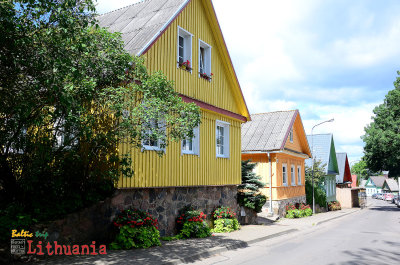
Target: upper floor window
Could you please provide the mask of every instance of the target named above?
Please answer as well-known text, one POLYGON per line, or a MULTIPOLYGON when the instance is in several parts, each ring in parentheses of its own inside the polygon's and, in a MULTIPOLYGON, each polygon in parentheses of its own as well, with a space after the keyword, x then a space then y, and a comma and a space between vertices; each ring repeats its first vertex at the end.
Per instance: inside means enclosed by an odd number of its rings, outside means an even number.
POLYGON ((301 166, 298 166, 297 169, 298 185, 301 185, 301 177, 302 179, 301 174, 301 166))
POLYGON ((228 158, 229 156, 229 123, 217 120, 216 123, 216 153, 217 157, 221 157, 228 158))
POLYGON ((291 128, 290 131, 289 136, 290 142, 293 142, 293 128, 291 128))
POLYGON ((177 58, 177 67, 180 68, 190 71, 192 70, 192 34, 182 28, 178 26, 178 37, 177 58))
POLYGON ((294 186, 296 185, 295 172, 295 166, 293 165, 291 165, 291 185, 294 186))
POLYGON ((193 129, 193 134, 194 136, 195 137, 182 140, 182 154, 190 154, 199 155, 199 142, 200 144, 199 135, 199 127, 197 127, 193 129))
POLYGON ((210 81, 212 77, 211 68, 211 46, 204 42, 200 40, 199 41, 199 76, 204 78, 210 81))
POLYGON ((287 186, 288 182, 287 181, 287 166, 288 165, 284 164, 282 166, 282 177, 283 185, 286 186, 287 186))

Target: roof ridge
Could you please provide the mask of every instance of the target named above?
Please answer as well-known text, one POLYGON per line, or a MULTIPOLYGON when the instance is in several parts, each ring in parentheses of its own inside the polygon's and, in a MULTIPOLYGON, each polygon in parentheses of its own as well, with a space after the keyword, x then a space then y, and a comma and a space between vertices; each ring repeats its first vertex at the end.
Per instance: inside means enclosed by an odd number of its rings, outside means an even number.
POLYGON ((259 113, 249 114, 252 115, 257 115, 266 114, 273 113, 282 112, 286 112, 297 111, 297 109, 293 110, 289 110, 281 111, 277 111, 265 112, 259 113))
POLYGON ((102 14, 99 14, 98 17, 108 14, 109 14, 116 11, 127 8, 128 7, 144 3, 145 2, 150 1, 152 0, 140 0, 140 1, 126 6, 113 10, 106 12, 102 14))

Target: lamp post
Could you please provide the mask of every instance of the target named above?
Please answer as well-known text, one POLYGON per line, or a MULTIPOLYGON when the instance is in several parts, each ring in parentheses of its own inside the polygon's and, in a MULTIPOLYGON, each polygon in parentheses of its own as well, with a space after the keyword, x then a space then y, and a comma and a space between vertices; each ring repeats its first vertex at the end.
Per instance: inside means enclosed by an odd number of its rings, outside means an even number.
POLYGON ((314 166, 315 160, 313 146, 313 132, 314 128, 324 123, 331 122, 335 121, 334 120, 333 117, 332 119, 324 121, 313 126, 311 132, 312 146, 311 150, 312 158, 312 194, 313 210, 313 214, 315 214, 315 203, 314 186, 314 166))

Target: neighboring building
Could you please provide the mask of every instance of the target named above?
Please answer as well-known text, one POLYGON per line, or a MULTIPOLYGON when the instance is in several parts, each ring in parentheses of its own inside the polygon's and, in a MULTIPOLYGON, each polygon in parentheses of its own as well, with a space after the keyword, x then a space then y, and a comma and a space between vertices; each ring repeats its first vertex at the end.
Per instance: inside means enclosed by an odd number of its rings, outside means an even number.
POLYGON ((336 186, 339 187, 350 187, 352 182, 352 177, 348 160, 347 153, 336 153, 337 161, 339 170, 339 174, 337 175, 336 176, 336 186))
MULTIPOLYGON (((310 157, 311 154, 300 115, 298 110, 294 110, 255 114, 251 114, 251 121, 242 125, 242 160, 250 160, 257 164, 255 171, 257 175, 261 176, 266 185, 263 193, 270 198, 270 188, 272 185, 272 207, 275 214, 283 215, 285 211, 285 206, 289 203, 294 203, 305 202, 305 175, 304 160, 310 157), (269 181, 272 177, 272 183, 269 181)), ((264 208, 269 208, 269 203, 264 208)))
POLYGON ((118 183, 119 192, 112 202, 121 208, 132 206, 149 210, 160 222, 161 235, 171 234, 174 229, 177 210, 190 203, 203 209, 209 214, 217 205, 225 205, 237 208, 236 198, 237 185, 241 183, 241 124, 251 119, 237 78, 211 1, 207 0, 146 0, 102 15, 98 17, 100 26, 106 27, 112 32, 121 32, 126 50, 133 55, 145 57, 145 64, 149 72, 162 71, 168 79, 174 81, 175 88, 185 102, 193 102, 201 108, 201 123, 195 131, 195 137, 178 143, 172 143, 166 148, 164 156, 160 157, 154 150, 160 150, 158 142, 150 141, 140 150, 124 144, 119 150, 123 154, 130 152, 134 174, 131 178, 121 178, 118 183), (182 64, 188 61, 190 68, 182 64))
POLYGON ((359 186, 358 179, 357 175, 353 174, 351 175, 352 179, 351 188, 354 188, 359 186))
POLYGON ((372 176, 366 181, 365 186, 367 196, 371 196, 374 194, 378 193, 382 193, 382 188, 384 181, 385 183, 386 177, 384 176, 372 176))
POLYGON ((384 182, 382 187, 382 191, 385 193, 388 193, 399 194, 399 186, 396 180, 391 178, 386 178, 384 182))
MULTIPOLYGON (((324 169, 326 176, 325 175, 324 186, 327 197, 327 201, 336 201, 336 175, 339 174, 339 171, 334 142, 332 134, 316 134, 312 136, 307 134, 307 138, 311 148, 313 149, 312 154, 316 161, 320 160, 323 163, 320 165, 325 165, 324 169)), ((312 166, 313 160, 308 158, 306 161, 306 165, 310 167, 312 166)))

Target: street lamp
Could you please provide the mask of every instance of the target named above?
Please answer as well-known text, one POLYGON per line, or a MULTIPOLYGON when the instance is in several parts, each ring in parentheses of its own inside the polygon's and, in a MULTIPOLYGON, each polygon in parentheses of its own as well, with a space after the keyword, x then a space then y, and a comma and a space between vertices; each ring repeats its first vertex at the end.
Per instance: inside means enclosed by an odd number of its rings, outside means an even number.
POLYGON ((324 123, 331 122, 335 121, 334 120, 333 117, 332 119, 324 121, 313 126, 312 129, 311 133, 312 145, 311 151, 312 157, 312 194, 313 210, 313 214, 315 214, 315 204, 314 187, 314 165, 315 161, 314 157, 313 142, 313 132, 314 128, 324 123))

